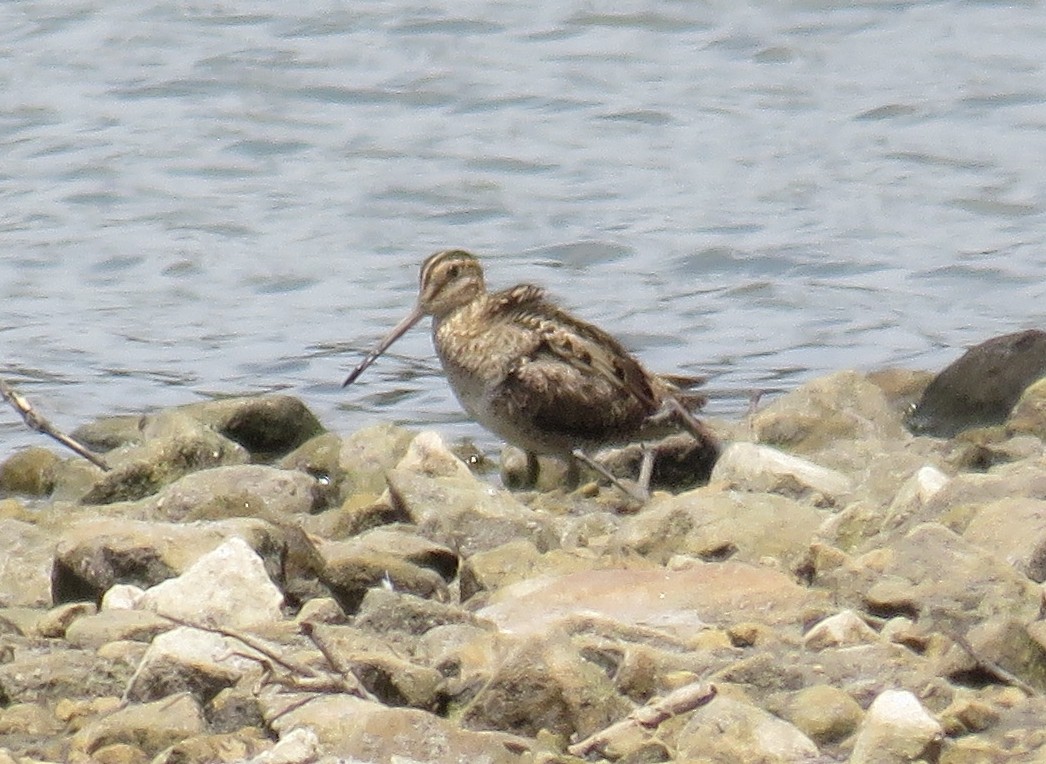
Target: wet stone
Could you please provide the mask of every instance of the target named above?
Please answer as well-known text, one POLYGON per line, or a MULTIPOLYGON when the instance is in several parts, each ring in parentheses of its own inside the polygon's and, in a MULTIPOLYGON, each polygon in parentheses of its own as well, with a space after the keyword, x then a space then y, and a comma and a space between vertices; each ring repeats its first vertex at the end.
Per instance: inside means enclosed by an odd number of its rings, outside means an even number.
POLYGON ((975 346, 938 374, 926 389, 922 397, 907 419, 907 425, 913 432, 941 437, 951 437, 966 429, 1003 423, 1028 386, 1046 375, 1046 331, 1028 330, 992 338, 975 346))

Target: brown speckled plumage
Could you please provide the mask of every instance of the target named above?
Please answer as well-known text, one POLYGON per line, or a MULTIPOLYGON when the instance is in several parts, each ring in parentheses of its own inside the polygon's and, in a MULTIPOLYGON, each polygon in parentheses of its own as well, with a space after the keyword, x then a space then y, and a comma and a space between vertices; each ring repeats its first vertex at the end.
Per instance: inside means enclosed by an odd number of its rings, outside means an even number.
POLYGON ((680 428, 665 409, 669 399, 686 398, 686 408, 693 408, 702 401, 696 396, 684 396, 674 384, 645 370, 618 341, 602 330, 567 313, 546 299, 544 289, 524 284, 493 293, 487 292, 480 263, 474 256, 461 250, 446 250, 430 256, 421 267, 418 305, 364 360, 345 382, 349 384, 402 334, 425 315, 433 316, 433 341, 449 381, 460 403, 479 424, 532 455, 547 454, 569 459, 575 449, 587 450, 659 436, 680 428))

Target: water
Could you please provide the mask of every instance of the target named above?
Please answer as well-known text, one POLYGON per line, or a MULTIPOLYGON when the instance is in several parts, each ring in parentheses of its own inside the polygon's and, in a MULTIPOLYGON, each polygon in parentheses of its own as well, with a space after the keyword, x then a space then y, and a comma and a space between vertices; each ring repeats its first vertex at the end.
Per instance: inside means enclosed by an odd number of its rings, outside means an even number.
MULTIPOLYGON (((464 418, 442 379, 426 331, 418 328, 347 391, 339 383, 367 347, 411 307, 421 260, 435 249, 462 245, 483 256, 492 286, 539 282, 571 309, 618 335, 653 369, 709 374, 713 416, 737 416, 752 389, 780 391, 839 368, 941 367, 982 338, 1046 322, 1046 5, 1029 2, 624 2, 607 11, 589 2, 296 3, 24 1, 0 5, 0 371, 61 427, 71 428, 98 415, 149 410, 217 395, 285 391, 301 396, 330 428, 347 433, 381 417, 494 443, 464 418)), ((11 413, 0 415, 0 455, 40 440, 11 413)))

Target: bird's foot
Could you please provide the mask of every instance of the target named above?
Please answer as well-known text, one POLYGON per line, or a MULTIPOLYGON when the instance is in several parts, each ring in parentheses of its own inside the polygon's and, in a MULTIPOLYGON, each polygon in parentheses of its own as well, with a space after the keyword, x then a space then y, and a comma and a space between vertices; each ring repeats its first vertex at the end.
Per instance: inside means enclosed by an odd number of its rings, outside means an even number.
MULTIPOLYGON (((631 486, 624 483, 601 464, 590 457, 579 449, 573 449, 572 454, 574 464, 580 463, 584 464, 598 473, 629 498, 640 503, 645 503, 649 498, 649 475, 647 475, 646 482, 642 481, 642 472, 640 485, 631 486)), ((646 452, 644 456, 644 467, 648 472, 652 472, 653 457, 651 452, 646 452), (650 467, 646 469, 647 453, 650 453, 650 467)))

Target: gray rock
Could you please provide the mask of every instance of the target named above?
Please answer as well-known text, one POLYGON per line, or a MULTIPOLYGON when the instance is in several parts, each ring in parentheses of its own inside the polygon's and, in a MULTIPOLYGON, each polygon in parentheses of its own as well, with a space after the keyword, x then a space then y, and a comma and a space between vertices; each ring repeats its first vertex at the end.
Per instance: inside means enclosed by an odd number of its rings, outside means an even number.
POLYGON ((946 630, 956 630, 962 633, 974 624, 999 614, 1007 614, 1030 621, 1038 617, 1041 599, 1040 588, 1003 561, 984 551, 942 526, 930 523, 918 526, 890 547, 891 551, 864 595, 866 606, 875 614, 917 616, 946 630))
POLYGON ((107 643, 123 640, 128 640, 148 643, 156 636, 172 628, 171 622, 153 613, 135 610, 103 610, 96 614, 77 619, 66 629, 65 638, 68 643, 76 647, 96 649, 107 643))
POLYGON ((817 504, 832 506, 841 504, 846 496, 852 492, 853 484, 849 477, 839 472, 821 466, 805 459, 784 453, 774 448, 751 443, 737 442, 726 447, 712 472, 711 481, 733 489, 755 492, 775 493, 798 499, 812 496, 817 504))
POLYGON ((789 695, 779 714, 820 746, 838 743, 853 734, 862 720, 863 712, 859 704, 846 692, 836 687, 824 684, 817 684, 805 688, 789 695))
POLYGON ((283 595, 267 574, 263 561, 243 539, 234 536, 198 559, 181 575, 164 581, 148 589, 138 607, 194 623, 212 623, 235 628, 249 628, 281 620, 283 595))
POLYGON ((50 702, 56 698, 73 698, 121 695, 135 667, 120 660, 110 660, 90 651, 66 649, 47 653, 34 653, 30 651, 17 651, 13 659, 0 665, 0 699, 4 699, 4 703, 34 702, 50 702))
POLYGON ((264 395, 213 400, 179 407, 177 411, 187 414, 250 452, 255 461, 263 461, 290 452, 325 430, 315 416, 301 400, 288 395, 264 395))
POLYGON ((424 597, 448 598, 447 584, 457 575, 458 557, 449 549, 419 536, 410 528, 389 529, 378 528, 346 541, 325 543, 319 546, 319 552, 323 560, 321 579, 347 613, 355 612, 369 588, 383 586, 424 597))
POLYGON ((157 636, 149 646, 127 690, 126 696, 132 701, 146 702, 182 693, 189 693, 203 706, 222 690, 232 686, 249 676, 253 676, 255 680, 262 675, 264 662, 269 660, 237 640, 211 632, 185 627, 178 627, 157 636))
POLYGON ((899 417, 886 399, 881 388, 856 371, 844 371, 814 380, 772 402, 753 417, 752 425, 759 442, 796 452, 809 454, 825 449, 838 440, 869 439, 883 441, 897 440, 906 436, 899 417))
POLYGON ((0 464, 0 494, 17 494, 29 496, 46 496, 53 490, 56 472, 60 463, 59 457, 52 452, 42 447, 31 447, 16 452, 0 464))
POLYGON ((815 743, 791 724, 747 703, 721 696, 694 712, 678 737, 677 746, 679 760, 705 759, 714 761, 761 762, 768 764, 791 764, 797 762, 814 762, 820 754, 815 743))
POLYGON ((343 694, 309 696, 284 693, 264 699, 267 719, 281 738, 298 729, 308 729, 315 735, 319 749, 325 755, 378 764, 412 761, 432 761, 436 751, 441 761, 475 761, 487 764, 518 764, 521 752, 529 750, 531 742, 508 734, 463 730, 449 720, 416 709, 392 708, 343 694))
POLYGON ((325 656, 329 657, 340 672, 354 675, 365 688, 387 706, 407 706, 436 712, 443 699, 444 676, 436 670, 405 659, 390 647, 389 641, 355 627, 317 625, 313 630, 315 642, 323 645, 325 656))
POLYGON ((389 490, 383 500, 393 506, 400 505, 408 512, 423 534, 467 557, 478 551, 490 549, 517 538, 529 538, 543 551, 557 543, 549 517, 529 509, 507 492, 493 487, 476 479, 465 464, 450 452, 435 433, 422 433, 412 441, 404 458, 388 475, 389 490))
POLYGON ((55 549, 51 584, 54 603, 85 599, 100 600, 105 592, 116 584, 125 583, 147 588, 183 572, 198 559, 232 537, 244 538, 263 559, 270 575, 279 575, 282 571, 286 548, 283 532, 264 521, 245 518, 189 525, 104 518, 89 518, 74 522, 65 531, 55 549))
POLYGON ((0 518, 0 607, 43 607, 51 604, 50 586, 53 549, 58 534, 29 523, 14 519, 0 518))
POLYGON ((478 611, 477 615, 494 621, 503 631, 519 634, 540 632, 579 616, 596 617, 618 622, 626 633, 630 625, 652 627, 679 637, 691 638, 708 628, 709 624, 725 625, 754 620, 784 628, 797 628, 813 614, 825 610, 823 594, 802 588, 783 573, 769 569, 730 561, 721 563, 705 563, 678 570, 603 569, 537 579, 504 587, 493 595, 489 605, 478 611))
POLYGON ((913 693, 903 690, 886 690, 877 697, 868 710, 858 733, 849 764, 906 764, 920 759, 935 760, 944 734, 942 727, 925 709, 913 693))
POLYGON ((1046 581, 1046 500, 1023 498, 1001 499, 984 505, 978 509, 962 534, 965 539, 1009 562, 1020 572, 1039 583, 1046 581))
POLYGON ((1026 389, 1012 411, 1006 423, 1007 432, 1014 434, 1021 433, 1035 436, 1041 440, 1046 442, 1046 379, 1040 379, 1026 389))
POLYGON ((174 697, 146 704, 134 704, 118 710, 89 724, 74 735, 72 742, 73 750, 81 754, 90 755, 105 746, 122 743, 135 745, 149 755, 155 755, 172 745, 186 738, 203 733, 206 729, 206 722, 199 706, 187 693, 174 697))
POLYGON ((852 610, 848 609, 824 619, 809 629, 803 638, 803 644, 810 650, 820 650, 830 647, 837 647, 878 642, 880 638, 878 634, 852 610))
POLYGON ((1025 389, 1034 382, 1046 375, 1046 332, 1039 330, 1027 330, 990 339, 975 346, 937 375, 907 419, 907 425, 913 432, 941 437, 951 437, 965 429, 1003 423, 1025 389))
POLYGON ((758 562, 765 558, 776 558, 787 565, 804 554, 825 516, 813 507, 782 496, 766 493, 747 494, 708 488, 697 489, 673 497, 655 498, 639 514, 625 520, 620 529, 611 539, 610 548, 616 552, 634 552, 661 563, 668 561, 672 555, 683 554, 714 561, 730 558, 748 562, 758 562))
POLYGON ((160 494, 141 504, 143 514, 146 518, 179 522, 202 520, 218 520, 233 517, 259 517, 271 520, 283 520, 290 516, 308 514, 320 505, 321 493, 315 478, 300 472, 259 465, 244 465, 209 468, 186 476, 166 487, 160 494))
POLYGON ((462 723, 468 728, 480 730, 498 730, 529 737, 536 736, 541 729, 566 737, 583 738, 605 728, 631 711, 631 704, 618 694, 601 667, 583 658, 565 636, 552 634, 525 638, 501 660, 493 674, 462 712, 462 723))
POLYGON ((156 417, 153 431, 139 443, 124 446, 104 455, 112 470, 104 472, 83 460, 69 460, 56 470, 54 498, 78 501, 83 504, 109 504, 140 499, 153 494, 164 486, 197 470, 224 465, 243 464, 249 460, 249 452, 187 415, 167 412, 156 417))

